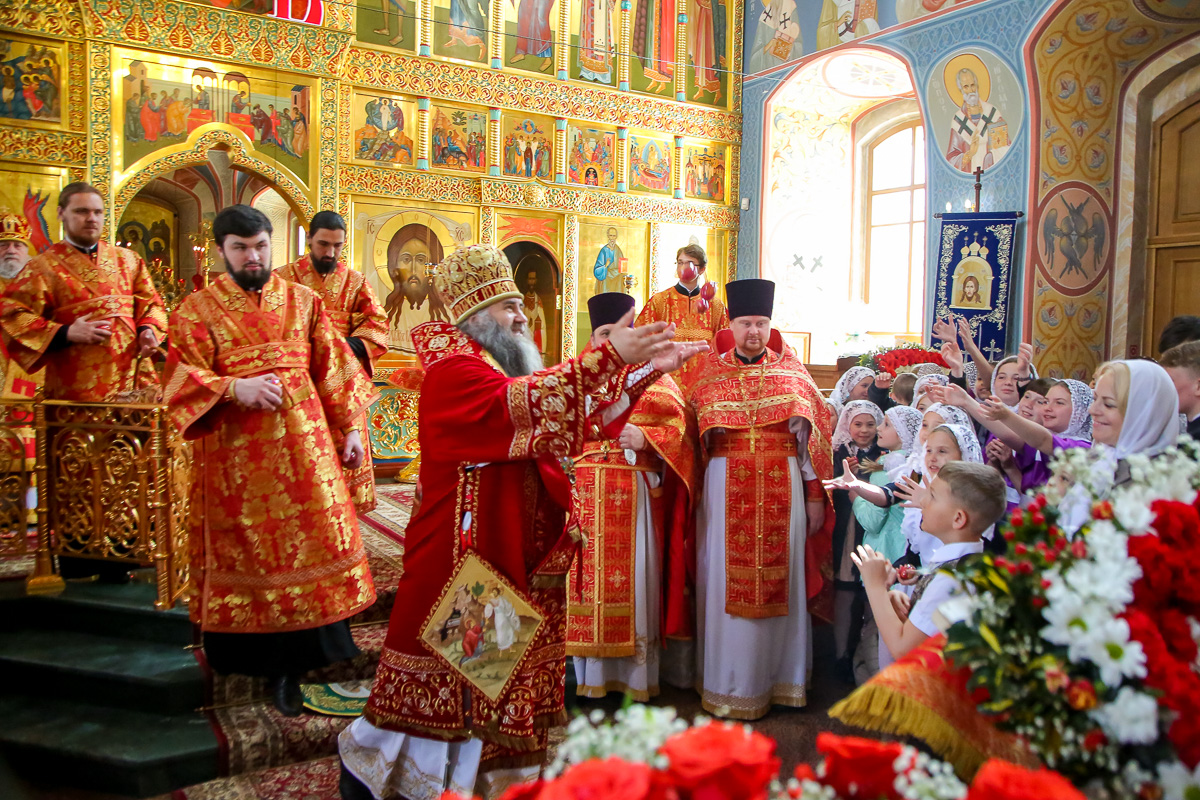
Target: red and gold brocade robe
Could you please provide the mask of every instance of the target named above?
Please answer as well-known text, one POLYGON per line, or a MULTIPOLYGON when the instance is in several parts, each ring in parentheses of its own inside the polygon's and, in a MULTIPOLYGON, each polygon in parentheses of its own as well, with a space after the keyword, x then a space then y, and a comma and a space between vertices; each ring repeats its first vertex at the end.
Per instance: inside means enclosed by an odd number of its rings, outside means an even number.
MULTIPOLYGON (((4 351, 2 357, 0 383, 3 387, 0 397, 11 400, 33 401, 38 387, 43 385, 44 373, 40 370, 33 375, 28 373, 4 351)), ((14 421, 28 420, 28 426, 14 429, 20 440, 18 447, 19 451, 11 454, 5 453, 5 462, 16 469, 16 458, 24 459, 25 468, 32 471, 35 465, 36 451, 36 436, 32 411, 13 409, 14 421), (14 461, 7 461, 10 456, 14 461)), ((0 278, 0 296, 20 273, 12 279, 0 278)), ((36 520, 36 509, 28 509, 31 519, 36 520)))
MULTIPOLYGON (((700 296, 686 297, 673 286, 653 295, 637 317, 636 324, 640 326, 656 322, 668 322, 677 325, 674 340, 682 342, 706 342, 712 347, 717 333, 729 327, 730 322, 727 309, 718 298, 713 299, 708 310, 700 314, 696 306, 700 296)), ((689 398, 704 358, 698 357, 692 359, 673 375, 685 398, 689 398)))
MULTIPOLYGON (((646 390, 634 406, 628 423, 641 429, 648 448, 636 452, 636 463, 629 465, 624 449, 594 424, 581 455, 575 458, 576 487, 578 492, 580 527, 586 541, 574 559, 568 581, 567 655, 607 658, 635 655, 635 593, 643 589, 634 585, 639 493, 647 488, 638 482, 640 472, 663 472, 661 485, 649 493, 659 550, 664 552, 668 579, 663 582, 664 636, 690 637, 692 621, 687 601, 684 551, 693 528, 689 523, 697 480, 696 436, 694 422, 681 393, 671 376, 664 376, 646 390)), ((620 398, 620 385, 612 385, 593 400, 614 401, 620 398)))
POLYGON ((158 377, 149 359, 141 361, 136 377, 134 371, 138 364, 138 328, 150 327, 161 342, 167 327, 165 308, 142 259, 133 252, 100 241, 93 256, 85 255, 66 242, 59 242, 31 260, 0 296, 0 324, 9 356, 30 375, 45 367, 45 397, 91 403, 112 401, 121 393, 158 383, 158 377), (48 350, 59 328, 87 315, 93 320, 110 319, 112 335, 104 344, 90 345, 71 343, 60 349, 48 350))
POLYGON ((832 588, 831 536, 834 520, 832 505, 820 482, 833 477, 831 440, 833 417, 804 364, 781 338, 774 334, 765 358, 757 364, 741 364, 731 345, 722 352, 711 352, 703 359, 691 399, 706 457, 726 456, 726 614, 753 619, 788 615, 790 503, 822 499, 827 507, 823 528, 814 536, 806 536, 805 581, 810 613, 831 620, 832 588), (789 426, 791 418, 802 418, 810 424, 806 447, 817 479, 804 481, 804 499, 791 498, 787 459, 797 455, 797 438, 789 426), (715 434, 706 442, 704 436, 710 432, 715 434))
MULTIPOLYGON (((430 321, 413 329, 414 344, 426 373, 419 398, 420 500, 406 530, 405 566, 365 718, 374 727, 442 740, 463 741, 472 736, 484 740, 482 771, 502 764, 539 763, 547 743, 547 729, 565 721, 565 577, 576 547, 566 530, 567 511, 572 503, 571 486, 560 460, 581 452, 591 425, 608 406, 585 410, 585 399, 613 380, 621 380, 632 403, 660 375, 648 366, 626 367, 610 343, 530 376, 508 378, 480 346, 452 325, 430 321), (470 548, 540 609, 546 618, 503 694, 493 703, 481 692, 469 692, 469 684, 420 644, 421 624, 442 594, 465 547, 462 536, 470 535, 470 548)), ((606 434, 618 433, 630 414, 627 408, 605 425, 606 434)))
MULTIPOLYGON (((356 337, 362 342, 367 354, 366 360, 359 359, 368 379, 373 375, 376 362, 387 352, 388 323, 386 313, 362 273, 350 269, 341 261, 332 272, 323 276, 312 267, 309 254, 277 271, 280 278, 306 286, 322 298, 326 312, 333 327, 343 338, 356 337)), ((374 473, 365 415, 359 424, 364 448, 364 462, 356 469, 346 471, 346 482, 357 510, 360 514, 373 510, 376 506, 374 473)))
POLYGON ((197 440, 190 524, 191 572, 195 592, 188 608, 205 631, 251 633, 303 630, 344 620, 374 603, 375 593, 353 505, 345 483, 339 450, 344 434, 353 428, 375 396, 374 388, 323 310, 323 301, 308 289, 272 275, 260 294, 243 291, 228 274, 222 274, 204 289, 189 295, 171 317, 165 396, 171 418, 187 439, 197 440), (272 411, 242 408, 228 397, 231 381, 274 372, 283 385, 283 405, 272 411))

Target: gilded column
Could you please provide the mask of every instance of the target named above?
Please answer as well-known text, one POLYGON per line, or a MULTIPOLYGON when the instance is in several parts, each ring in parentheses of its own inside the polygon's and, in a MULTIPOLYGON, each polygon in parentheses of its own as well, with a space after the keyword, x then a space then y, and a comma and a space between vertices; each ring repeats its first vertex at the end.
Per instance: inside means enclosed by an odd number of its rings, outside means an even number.
POLYGON ((481 210, 480 244, 495 244, 496 217, 495 212, 495 208, 491 206, 484 206, 481 210))
POLYGON ((631 0, 621 0, 619 8, 619 44, 616 55, 617 63, 618 88, 621 92, 630 90, 629 80, 632 27, 632 5, 631 0))
POLYGON ((570 54, 571 3, 567 0, 560 0, 556 40, 554 44, 554 61, 557 78, 561 80, 567 80, 569 76, 568 66, 570 54))
MULTIPOLYGON (((738 275, 737 254, 738 231, 735 229, 729 231, 727 237, 726 272, 725 283, 737 279, 738 275)), ((757 275, 747 277, 761 277, 757 275)))
POLYGON ((567 133, 567 119, 557 118, 555 122, 555 184, 566 184, 566 170, 568 154, 567 133))
POLYGON ((429 170, 430 127, 430 109, 431 103, 429 98, 418 98, 417 103, 417 156, 416 165, 419 170, 429 170))
POLYGON ((494 70, 503 68, 504 44, 504 0, 491 0, 489 8, 488 45, 490 56, 490 65, 494 70))
POLYGON ((625 127, 619 127, 617 131, 618 141, 617 141, 616 164, 617 190, 620 192, 627 192, 628 154, 629 156, 628 140, 629 129, 625 127))
POLYGON ((576 354, 576 317, 578 306, 578 289, 576 279, 578 272, 578 257, 579 219, 577 214, 567 214, 565 218, 564 243, 564 284, 562 326, 563 358, 572 357, 576 354))
POLYGON ((497 108, 489 109, 488 130, 487 134, 488 140, 487 152, 488 168, 488 176, 493 177, 500 177, 502 173, 501 166, 501 151, 502 139, 500 131, 501 110, 497 108))
POLYGON ((688 44, 687 39, 687 27, 688 17, 686 13, 686 5, 681 5, 683 10, 678 14, 676 37, 676 45, 674 79, 675 97, 677 101, 686 101, 686 73, 688 44))
POLYGON ((338 135, 339 131, 339 110, 341 106, 339 96, 339 80, 331 78, 323 78, 320 82, 321 103, 318 184, 318 205, 320 209, 332 209, 336 207, 339 172, 338 135))
MULTIPOLYGON (((672 167, 672 177, 674 188, 674 199, 684 199, 683 182, 683 137, 679 136, 674 136, 674 153, 672 167)), ((678 82, 678 75, 676 79, 678 82)))
POLYGON ((107 239, 117 222, 113 217, 116 204, 112 195, 114 172, 112 168, 112 137, 111 133, 112 115, 111 103, 112 97, 111 45, 90 40, 87 45, 89 71, 88 75, 90 108, 88 122, 88 157, 89 181, 100 193, 105 202, 106 215, 103 236, 107 239))
POLYGON ((417 25, 418 31, 417 35, 418 41, 418 55, 426 57, 432 56, 431 47, 433 27, 434 0, 416 0, 417 25))
POLYGON ((649 263, 650 264, 649 285, 647 289, 647 299, 659 290, 661 269, 660 262, 661 222, 650 222, 649 263))

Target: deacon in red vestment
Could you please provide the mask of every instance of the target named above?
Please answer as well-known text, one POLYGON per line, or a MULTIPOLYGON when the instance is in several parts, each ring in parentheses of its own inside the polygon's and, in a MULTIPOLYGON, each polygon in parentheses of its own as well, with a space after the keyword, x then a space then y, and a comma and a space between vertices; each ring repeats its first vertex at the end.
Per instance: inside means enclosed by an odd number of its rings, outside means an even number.
MULTIPOLYGON (((321 298, 334 330, 347 341, 368 379, 373 375, 375 363, 387 352, 388 324, 386 313, 362 273, 351 269, 339 258, 346 239, 346 226, 342 217, 334 211, 321 211, 315 215, 310 223, 307 240, 310 253, 277 271, 280 278, 306 286, 321 298)), ((356 469, 346 471, 346 481, 357 511, 363 513, 373 510, 376 505, 374 475, 365 413, 357 425, 362 434, 364 449, 363 463, 356 469)))
POLYGON ((827 617, 830 598, 832 507, 820 481, 832 475, 832 416, 805 366, 770 325, 774 293, 773 282, 757 279, 731 282, 726 288, 732 318, 731 330, 717 337, 717 349, 704 360, 692 397, 708 462, 697 517, 697 584, 698 670, 704 709, 719 716, 751 720, 765 715, 772 705, 804 706, 811 661, 810 611, 827 617))
MULTIPOLYGON (((575 464, 580 526, 586 541, 573 562, 568 582, 567 613, 567 654, 574 657, 576 691, 580 696, 601 697, 611 691, 629 694, 642 703, 659 693, 659 658, 664 636, 690 635, 691 614, 686 602, 683 552, 696 479, 695 429, 680 390, 670 376, 664 376, 649 387, 634 406, 628 423, 613 437, 594 425, 575 464), (679 567, 678 586, 664 581, 664 545, 679 567), (675 603, 663 602, 667 583, 675 603)), ((598 294, 587 301, 593 334, 588 348, 598 348, 607 340, 614 326, 634 308, 634 298, 622 292, 598 294)), ((619 398, 622 386, 612 383, 589 399, 596 406, 619 398)))
MULTIPOLYGON (((729 317, 725 306, 715 295, 708 301, 708 309, 701 310, 701 294, 706 276, 707 257, 703 248, 696 244, 688 244, 677 251, 677 271, 678 283, 674 286, 654 294, 638 316, 638 325, 661 321, 676 324, 676 342, 702 342, 711 346, 717 333, 729 327, 729 317)), ((697 374, 705 359, 698 358, 685 365, 675 378, 685 397, 689 397, 697 374)))
POLYGON ((138 360, 154 351, 166 329, 166 311, 143 260, 131 251, 100 242, 105 212, 100 193, 89 184, 78 182, 63 188, 58 201, 58 215, 64 226, 64 240, 32 259, 0 296, 0 327, 9 356, 31 375, 45 366, 45 393, 47 398, 96 403, 113 401, 122 393, 159 382, 149 359, 138 360))
POLYGON ((357 654, 346 620, 375 602, 374 589, 343 469, 357 467, 363 459, 360 426, 363 412, 375 398, 375 391, 315 292, 272 274, 270 256, 271 222, 259 211, 243 204, 221 210, 214 221, 214 236, 229 271, 188 297, 172 315, 165 395, 170 417, 187 439, 197 440, 190 533, 191 569, 194 592, 188 609, 203 631, 206 657, 215 671, 266 676, 278 710, 290 716, 302 712, 298 675, 357 654))
MULTIPOLYGON (((438 797, 445 788, 465 796, 494 794, 508 784, 534 778, 545 756, 548 729, 563 723, 566 617, 564 583, 579 537, 577 524, 567 524, 573 491, 562 462, 579 453, 594 425, 614 437, 624 426, 632 406, 647 387, 706 347, 669 342, 673 329, 664 323, 631 329, 632 311, 615 327, 608 342, 547 370, 528 332, 522 297, 503 253, 488 245, 471 245, 450 255, 437 268, 437 286, 453 323, 430 322, 414 328, 413 339, 425 373, 419 401, 420 500, 407 529, 405 566, 366 714, 340 734, 343 797, 408 798, 438 797), (501 582, 544 617, 535 634, 518 629, 517 648, 525 653, 493 700, 459 671, 461 655, 452 662, 421 638, 423 627, 447 592, 459 563, 469 555, 484 562, 501 582), (586 399, 616 380, 624 390, 618 401, 590 405, 586 399)), ((511 642, 491 620, 481 642, 468 642, 499 670, 511 642)), ((454 649, 465 625, 441 629, 454 649)))

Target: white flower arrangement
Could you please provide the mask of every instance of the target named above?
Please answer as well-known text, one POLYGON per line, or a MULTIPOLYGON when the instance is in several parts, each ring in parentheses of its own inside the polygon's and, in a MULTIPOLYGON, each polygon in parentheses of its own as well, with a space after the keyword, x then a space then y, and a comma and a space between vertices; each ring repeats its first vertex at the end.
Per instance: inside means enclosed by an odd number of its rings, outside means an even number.
MULTIPOLYGON (((558 748, 554 760, 545 771, 546 778, 556 777, 570 765, 593 759, 603 760, 613 756, 631 763, 646 763, 660 770, 666 766, 665 758, 657 752, 671 736, 688 729, 688 723, 678 717, 674 708, 659 708, 638 704, 632 704, 615 712, 612 722, 608 722, 604 710, 595 709, 588 714, 575 717, 567 726, 567 738, 558 748)), ((706 724, 707 718, 697 718, 697 724, 706 724)))

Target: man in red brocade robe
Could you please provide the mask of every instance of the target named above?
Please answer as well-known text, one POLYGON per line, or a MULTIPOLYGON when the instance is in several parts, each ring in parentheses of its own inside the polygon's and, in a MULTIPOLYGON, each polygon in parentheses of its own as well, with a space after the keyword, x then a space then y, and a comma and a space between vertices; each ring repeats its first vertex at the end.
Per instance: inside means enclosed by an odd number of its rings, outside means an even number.
POLYGON ((579 453, 593 424, 613 436, 623 428, 633 402, 666 371, 672 371, 705 347, 668 342, 673 332, 665 323, 631 329, 632 311, 619 322, 608 342, 558 366, 542 370, 540 355, 529 335, 521 296, 504 253, 486 244, 458 249, 438 266, 438 288, 453 323, 430 322, 413 329, 413 340, 425 373, 418 405, 421 498, 407 529, 405 565, 378 670, 364 717, 355 721, 339 736, 343 798, 437 798, 445 788, 465 796, 495 794, 511 783, 533 779, 544 759, 549 728, 564 723, 565 626, 565 580, 579 532, 565 523, 573 492, 561 461, 579 453), (545 616, 504 689, 493 701, 424 645, 420 635, 426 619, 441 598, 466 553, 484 561, 496 575, 545 616), (625 389, 620 402, 588 406, 586 398, 616 380, 625 389))
POLYGON ((76 182, 61 190, 57 213, 64 226, 64 240, 32 259, 0 296, 0 325, 9 356, 31 375, 44 366, 46 398, 96 403, 112 401, 121 393, 157 383, 158 379, 149 359, 137 360, 155 350, 167 327, 165 308, 143 260, 132 252, 101 241, 105 211, 100 193, 89 184, 76 182))
MULTIPOLYGON (((676 340, 683 342, 702 342, 711 345, 717 332, 728 327, 729 318, 724 304, 716 297, 711 300, 709 308, 702 312, 697 307, 707 264, 705 250, 697 244, 688 244, 678 250, 676 259, 678 283, 674 286, 654 294, 638 316, 638 324, 660 321, 674 323, 676 327, 676 340)), ((696 375, 705 360, 695 359, 684 367, 675 378, 686 398, 689 397, 696 375)))
POLYGON ((375 602, 374 589, 343 469, 358 467, 363 457, 361 418, 376 394, 339 330, 329 320, 320 297, 307 288, 272 275, 270 250, 271 222, 259 211, 243 204, 221 210, 214 220, 214 237, 228 270, 205 288, 189 295, 171 317, 165 396, 171 418, 186 439, 197 440, 190 534, 192 593, 189 611, 204 632, 205 655, 216 672, 266 676, 277 708, 290 717, 302 712, 298 675, 358 654, 346 620, 375 602))
MULTIPOLYGON (((386 313, 362 273, 351 269, 339 258, 346 239, 346 226, 342 217, 334 211, 321 211, 315 215, 310 223, 307 240, 310 253, 277 271, 280 278, 306 286, 322 298, 331 325, 347 342, 369 379, 373 374, 375 362, 387 352, 388 324, 386 313)), ((358 424, 364 447, 364 461, 358 468, 346 471, 346 482, 358 513, 372 511, 376 505, 374 476, 365 414, 358 424)))
POLYGON ((832 475, 832 417, 817 387, 794 351, 770 327, 775 285, 770 281, 754 279, 731 282, 726 287, 732 321, 730 331, 718 336, 715 350, 702 363, 692 397, 708 462, 697 517, 697 590, 698 668, 704 709, 719 716, 749 720, 764 716, 772 705, 805 706, 807 678, 811 663, 810 612, 826 614, 816 601, 828 602, 833 509, 820 481, 832 475))
MULTIPOLYGON (((589 434, 582 454, 575 459, 580 525, 586 541, 574 560, 568 582, 567 615, 567 654, 573 657, 578 696, 601 697, 611 691, 627 693, 642 703, 658 693, 661 636, 690 636, 691 617, 683 587, 671 585, 672 595, 664 605, 663 564, 665 549, 679 574, 672 576, 681 583, 685 580, 683 550, 695 482, 695 431, 681 393, 670 376, 663 376, 642 394, 625 426, 613 438, 595 427, 589 434)), ((590 349, 602 346, 619 320, 635 307, 634 297, 613 291, 594 296, 587 301, 592 329, 590 349)), ((611 385, 589 399, 596 406, 620 396, 621 386, 611 385)))

